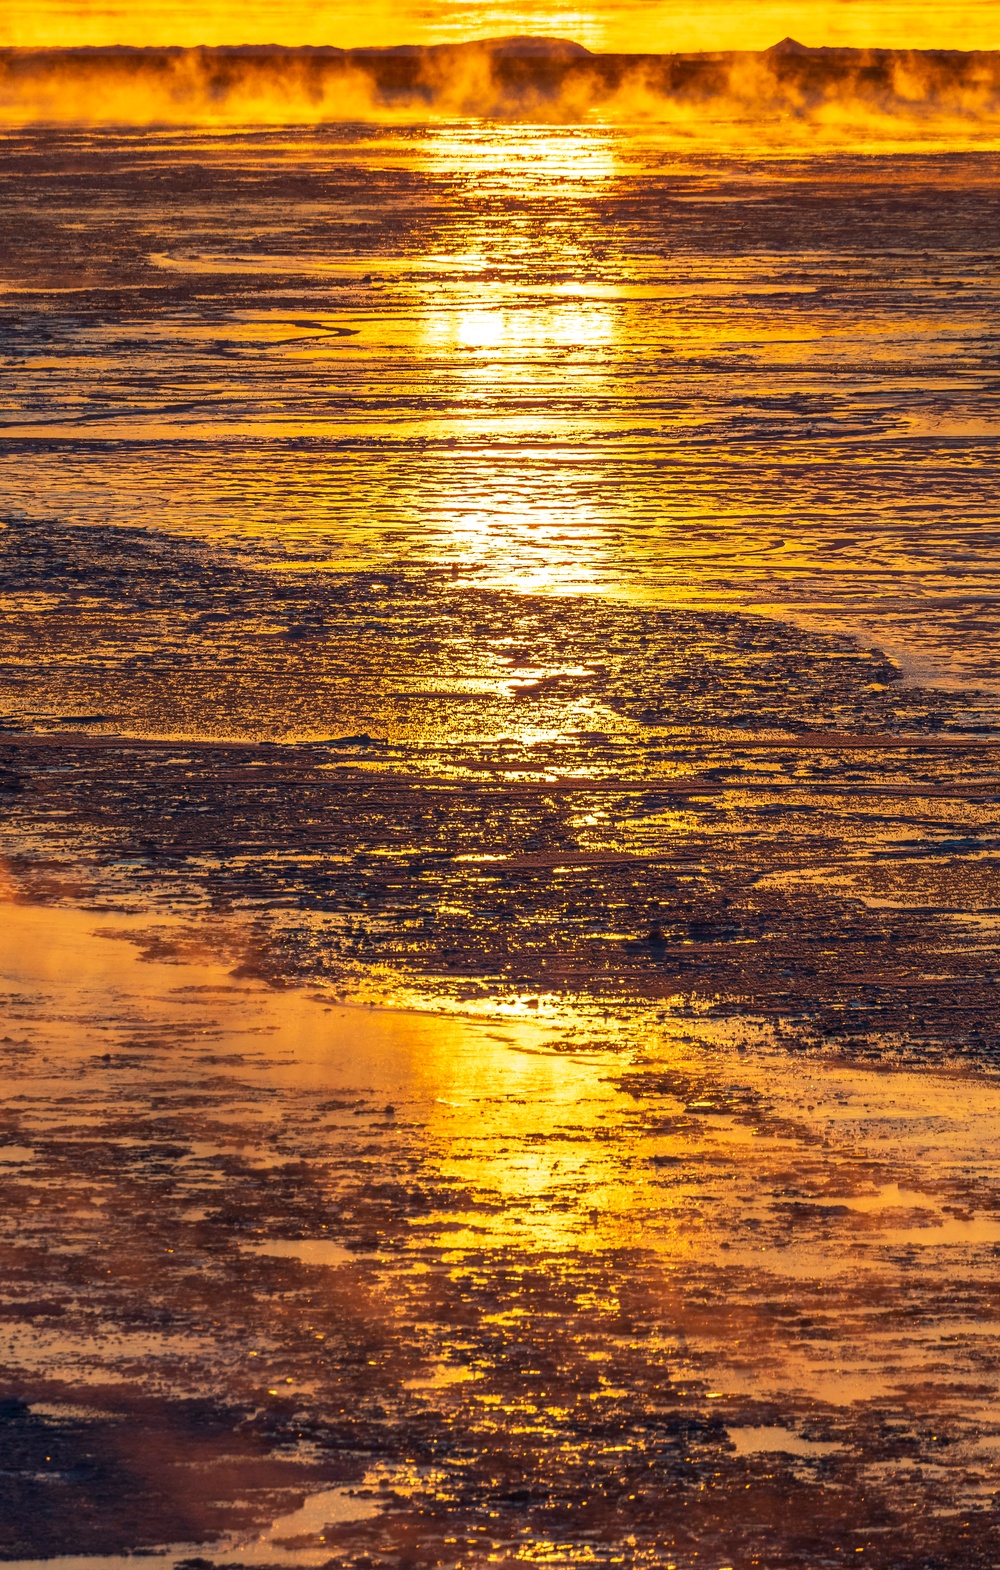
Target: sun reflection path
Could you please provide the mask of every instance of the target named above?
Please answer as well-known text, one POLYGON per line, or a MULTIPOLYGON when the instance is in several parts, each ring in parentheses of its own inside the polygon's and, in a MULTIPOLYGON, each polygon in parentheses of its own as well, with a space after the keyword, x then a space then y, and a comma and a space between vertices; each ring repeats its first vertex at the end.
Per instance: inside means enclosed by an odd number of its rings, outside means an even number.
POLYGON ((491 122, 488 126, 464 123, 432 129, 422 144, 430 168, 451 174, 456 170, 474 177, 478 188, 490 193, 507 192, 538 201, 552 196, 554 184, 611 180, 619 170, 622 157, 622 141, 614 132, 603 128, 506 125, 491 122))
MULTIPOLYGON (((426 291, 420 328, 420 350, 432 384, 436 375, 447 379, 450 414, 445 430, 465 438, 434 501, 450 551, 466 565, 533 592, 590 592, 603 588, 608 572, 604 534, 597 510, 566 486, 553 495, 550 472, 540 484, 511 488, 508 453, 523 440, 530 449, 539 434, 539 406, 546 405, 545 424, 559 420, 559 405, 568 401, 576 410, 582 397, 599 404, 611 396, 611 361, 619 328, 614 294, 593 296, 579 281, 588 261, 575 226, 563 215, 546 222, 545 255, 532 257, 534 234, 519 235, 516 220, 498 226, 491 214, 478 246, 453 259, 480 269, 451 290, 426 291), (499 463, 491 461, 491 446, 476 446, 477 411, 486 416, 483 433, 495 438, 498 413, 502 419, 505 452, 499 463)), ((491 127, 486 131, 455 127, 431 137, 426 149, 429 163, 474 183, 478 203, 544 203, 578 186, 591 201, 616 178, 622 143, 608 133, 547 128, 491 127)), ((470 237, 477 232, 475 215, 469 222, 470 237)))

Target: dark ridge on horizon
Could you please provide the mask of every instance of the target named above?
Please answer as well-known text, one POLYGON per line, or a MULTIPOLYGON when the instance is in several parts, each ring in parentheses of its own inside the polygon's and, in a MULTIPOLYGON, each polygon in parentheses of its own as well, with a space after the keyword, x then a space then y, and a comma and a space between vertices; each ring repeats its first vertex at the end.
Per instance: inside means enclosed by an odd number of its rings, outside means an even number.
POLYGON ((951 126, 951 135, 1000 133, 1000 51, 807 46, 788 36, 763 51, 595 52, 569 39, 522 35, 452 43, 341 48, 335 45, 117 46, 52 49, 0 48, 0 124, 76 123, 93 124, 291 123, 442 116, 572 124, 593 118, 622 123, 639 120, 697 128, 708 119, 733 123, 819 125, 826 132, 836 122, 892 127, 951 126))
POLYGON ((332 44, 286 45, 280 43, 205 45, 138 45, 128 44, 38 47, 0 46, 0 60, 94 59, 120 57, 147 59, 158 57, 198 56, 223 58, 276 59, 325 57, 366 61, 435 58, 468 54, 487 55, 491 60, 534 60, 550 62, 605 61, 717 62, 730 60, 788 58, 838 62, 902 59, 989 59, 1000 55, 1000 50, 965 50, 942 47, 915 49, 879 45, 865 46, 806 45, 788 36, 762 50, 649 51, 593 51, 577 41, 544 35, 513 35, 504 37, 423 44, 370 45, 343 47, 332 44))

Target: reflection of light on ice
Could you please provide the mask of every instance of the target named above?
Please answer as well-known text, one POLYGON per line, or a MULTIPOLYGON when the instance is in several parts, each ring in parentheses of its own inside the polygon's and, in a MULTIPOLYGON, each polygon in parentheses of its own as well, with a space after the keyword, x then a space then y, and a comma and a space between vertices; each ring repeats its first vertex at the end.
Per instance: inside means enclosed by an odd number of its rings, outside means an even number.
MULTIPOLYGON (((618 304, 613 296, 574 297, 580 260, 577 231, 553 218, 539 276, 528 283, 510 278, 510 256, 525 260, 516 216, 507 216, 499 230, 494 206, 471 205, 450 257, 459 275, 421 294, 422 312, 418 332, 427 396, 448 402, 449 414, 434 434, 474 441, 480 431, 490 444, 456 452, 435 508, 447 555, 488 572, 492 581, 534 592, 592 592, 600 589, 611 564, 604 561, 604 532, 594 511, 559 471, 566 455, 545 452, 530 485, 512 484, 506 466, 490 459, 497 443, 523 457, 543 432, 587 423, 607 394, 606 354, 615 348, 618 304)), ((612 138, 589 131, 524 127, 477 129, 457 127, 441 131, 423 149, 428 162, 474 176, 477 191, 511 200, 543 198, 576 181, 599 184, 615 175, 617 154, 612 138)))
POLYGON ((435 494, 433 513, 440 555, 487 572, 489 581, 529 592, 597 592, 617 575, 604 525, 565 467, 566 453, 547 449, 531 454, 541 432, 567 420, 580 424, 581 387, 590 399, 600 394, 605 377, 599 351, 614 338, 613 306, 607 302, 545 301, 544 305, 512 308, 497 288, 494 304, 429 309, 420 327, 430 392, 436 376, 447 383, 446 394, 456 413, 436 426, 435 435, 465 439, 445 468, 446 482, 435 494), (511 474, 510 456, 518 458, 518 474, 511 474), (490 442, 468 440, 480 434, 490 442))
MULTIPOLYGON (((509 362, 489 360, 490 392, 494 398, 508 391, 522 391, 538 386, 550 393, 577 393, 571 361, 563 372, 547 357, 552 350, 597 349, 614 342, 614 325, 609 310, 616 298, 593 296, 581 301, 566 285, 511 303, 510 291, 503 283, 484 291, 487 300, 469 309, 461 305, 428 317, 421 330, 425 349, 507 349, 518 357, 509 362)), ((482 361, 470 360, 449 369, 462 380, 468 369, 482 370, 482 361)))
POLYGON ((553 180, 592 180, 615 175, 618 154, 613 134, 583 127, 499 126, 493 123, 483 127, 463 125, 445 127, 422 142, 421 151, 431 164, 438 163, 449 170, 466 169, 480 181, 485 174, 509 190, 515 186, 518 195, 540 197, 549 196, 553 180))
POLYGON ((449 536, 443 554, 477 570, 477 582, 537 593, 564 594, 603 592, 613 568, 605 544, 604 532, 589 508, 576 497, 567 512, 557 514, 544 505, 516 500, 500 492, 492 506, 482 495, 484 472, 479 466, 468 474, 469 490, 464 493, 462 468, 456 462, 454 490, 441 499, 443 533, 449 536))
POLYGON ((459 344, 465 347, 496 347, 508 338, 508 325, 502 312, 495 310, 475 310, 459 313, 456 325, 455 336, 459 344))

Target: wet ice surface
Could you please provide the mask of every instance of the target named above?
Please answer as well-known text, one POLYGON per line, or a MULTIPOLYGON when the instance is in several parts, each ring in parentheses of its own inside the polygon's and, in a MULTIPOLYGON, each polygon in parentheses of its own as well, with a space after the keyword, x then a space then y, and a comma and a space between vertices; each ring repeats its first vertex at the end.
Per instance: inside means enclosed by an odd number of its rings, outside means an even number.
POLYGON ((6 772, 0 779, 9 853, 16 875, 34 896, 166 908, 188 915, 237 913, 255 921, 261 974, 321 984, 337 997, 545 1013, 569 995, 579 1008, 760 1015, 783 1022, 793 1047, 828 1039, 909 1061, 959 1052, 990 1060, 996 1055, 998 734, 969 695, 903 686, 882 654, 766 619, 454 585, 450 573, 297 573, 289 583, 245 566, 233 551, 159 540, 134 530, 16 524, 5 533, 6 635, 6 772))
POLYGON ((847 626, 940 680, 996 679, 996 305, 997 154, 715 160, 611 129, 445 125, 396 131, 366 127, 249 133, 17 133, 4 141, 4 433, 11 444, 5 504, 32 519, 140 523, 250 546, 280 561, 319 560, 338 566, 445 563, 521 589, 612 592, 668 603, 782 607, 816 625, 847 626))
POLYGON ((0 1438, 19 1489, 3 1520, 3 1554, 16 1562, 77 1555, 117 1570, 124 1550, 155 1550, 153 1561, 231 1564, 594 1562, 748 1563, 781 1542, 781 1562, 809 1566, 861 1548, 878 1563, 989 1563, 999 1433, 995 1239, 1000 1235, 1000 1171, 994 1138, 1000 1083, 993 1075, 872 1070, 827 1057, 795 1062, 761 1030, 667 1024, 641 1041, 614 1024, 486 1022, 330 1005, 244 979, 191 946, 184 963, 143 960, 148 918, 7 905, 0 931, 6 1023, 4 1137, 34 1157, 3 1173, 5 1389, 0 1438))
POLYGON ((0 788, 11 903, 3 907, 4 1019, 1 1467, 12 1484, 0 1552, 13 1561, 129 1554, 233 1564, 750 1563, 992 1565, 997 1424, 998 801, 994 276, 996 161, 992 156, 696 162, 605 130, 441 128, 236 135, 22 135, 5 142, 4 439, 0 788))

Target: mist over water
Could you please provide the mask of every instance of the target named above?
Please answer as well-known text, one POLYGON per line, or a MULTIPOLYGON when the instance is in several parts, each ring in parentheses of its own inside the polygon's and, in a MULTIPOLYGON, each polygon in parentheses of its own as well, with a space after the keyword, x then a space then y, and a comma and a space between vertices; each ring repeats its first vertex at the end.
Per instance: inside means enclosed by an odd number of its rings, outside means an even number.
POLYGON ((725 147, 825 145, 853 149, 901 144, 956 148, 996 144, 1000 133, 1000 52, 806 48, 789 39, 767 50, 668 55, 592 53, 579 44, 558 39, 513 38, 480 42, 364 49, 251 47, 246 48, 9 50, 0 53, 0 124, 163 125, 270 125, 362 120, 378 123, 420 123, 430 119, 485 117, 518 123, 652 124, 684 146, 725 147))

